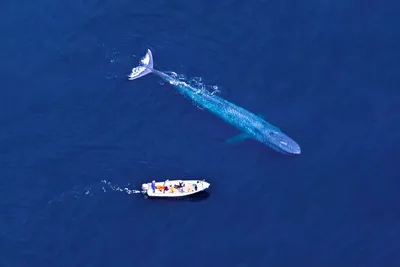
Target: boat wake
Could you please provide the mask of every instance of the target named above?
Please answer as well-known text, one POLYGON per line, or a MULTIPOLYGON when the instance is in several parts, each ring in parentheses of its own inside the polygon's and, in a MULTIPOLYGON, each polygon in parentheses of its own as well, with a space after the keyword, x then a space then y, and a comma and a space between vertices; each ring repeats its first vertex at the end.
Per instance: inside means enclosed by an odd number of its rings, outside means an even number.
POLYGON ((52 200, 47 203, 49 204, 57 202, 62 202, 69 199, 77 199, 95 196, 95 195, 102 194, 109 192, 121 192, 129 195, 134 194, 138 194, 142 193, 140 190, 132 189, 132 185, 128 183, 126 186, 120 186, 105 180, 100 181, 102 182, 87 186, 76 186, 52 200))

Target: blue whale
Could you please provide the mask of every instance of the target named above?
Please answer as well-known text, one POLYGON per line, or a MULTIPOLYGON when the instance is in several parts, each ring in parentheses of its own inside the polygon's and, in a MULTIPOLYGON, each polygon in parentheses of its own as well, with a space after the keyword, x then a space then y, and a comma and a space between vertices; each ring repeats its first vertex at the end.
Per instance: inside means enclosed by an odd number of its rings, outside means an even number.
POLYGON ((166 82, 172 85, 182 94, 190 98, 196 103, 235 127, 241 131, 240 134, 228 140, 228 142, 235 142, 247 139, 254 139, 266 145, 279 152, 286 154, 301 154, 300 146, 278 128, 265 121, 263 117, 252 113, 228 101, 205 90, 195 88, 183 81, 178 80, 165 73, 153 68, 153 58, 151 50, 149 48, 146 54, 141 60, 139 66, 133 68, 128 79, 131 80, 137 79, 151 73, 158 75, 166 82))

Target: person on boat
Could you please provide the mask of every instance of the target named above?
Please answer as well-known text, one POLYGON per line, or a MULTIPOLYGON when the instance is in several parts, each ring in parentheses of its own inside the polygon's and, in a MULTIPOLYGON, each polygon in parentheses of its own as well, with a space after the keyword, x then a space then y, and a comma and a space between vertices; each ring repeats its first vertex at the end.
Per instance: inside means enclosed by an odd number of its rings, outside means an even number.
POLYGON ((184 183, 183 181, 180 181, 178 187, 179 191, 183 193, 185 184, 184 183))
POLYGON ((153 192, 154 193, 155 193, 156 185, 155 184, 155 180, 153 180, 151 184, 151 185, 153 192))

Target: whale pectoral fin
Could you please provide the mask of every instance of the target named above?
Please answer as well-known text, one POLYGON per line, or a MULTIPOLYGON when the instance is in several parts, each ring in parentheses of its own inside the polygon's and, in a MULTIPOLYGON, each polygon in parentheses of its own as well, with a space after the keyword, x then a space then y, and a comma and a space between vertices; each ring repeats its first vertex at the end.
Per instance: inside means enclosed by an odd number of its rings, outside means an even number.
POLYGON ((242 133, 240 134, 235 136, 227 140, 226 139, 226 143, 235 143, 243 141, 243 140, 251 138, 252 137, 248 134, 246 133, 242 133))

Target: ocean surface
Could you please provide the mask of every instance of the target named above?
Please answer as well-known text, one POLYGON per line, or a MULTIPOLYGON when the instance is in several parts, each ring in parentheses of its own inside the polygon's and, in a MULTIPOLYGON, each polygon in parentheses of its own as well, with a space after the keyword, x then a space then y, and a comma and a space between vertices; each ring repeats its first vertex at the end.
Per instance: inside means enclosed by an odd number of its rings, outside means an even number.
POLYGON ((226 266, 231 267, 287 267, 292 266, 323 267, 400 266, 400 92, 400 36, 399 1, 365 1, 343 0, 330 1, 252 0, 247 1, 105 0, 38 1, 4 0, 0 12, 0 57, 0 267, 145 267, 149 266, 184 267, 226 266), (226 140, 238 134, 238 130, 193 103, 154 75, 128 82, 127 76, 149 47, 152 50, 156 69, 176 72, 186 80, 215 91, 217 95, 264 117, 267 121, 280 128, 302 146, 302 155, 293 156, 283 155, 256 141, 227 144, 226 140), (212 184, 207 195, 180 200, 152 200, 137 192, 143 182, 168 178, 205 179, 212 184))

